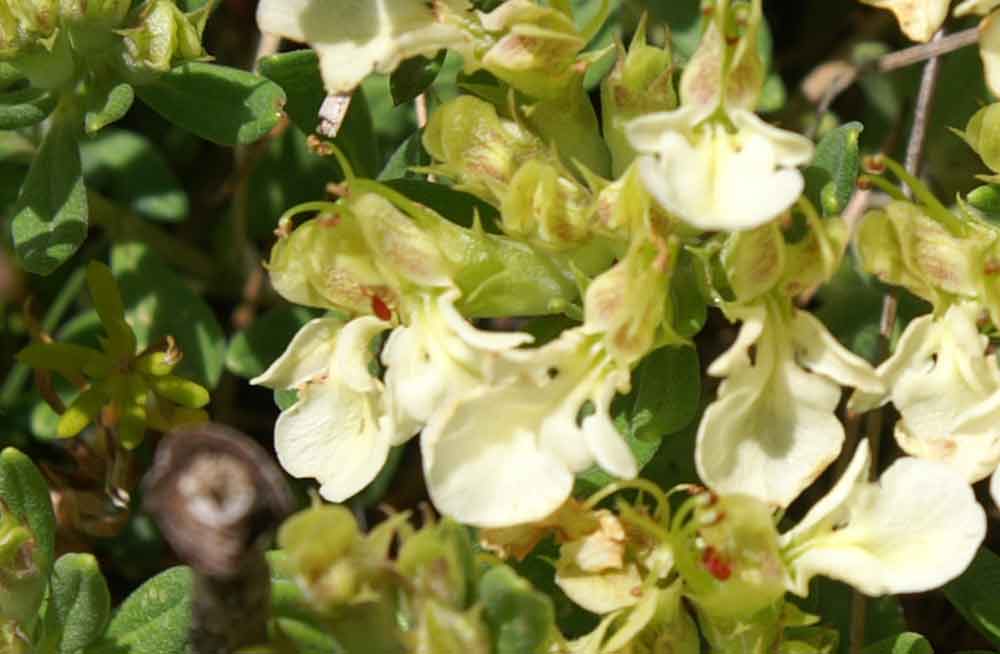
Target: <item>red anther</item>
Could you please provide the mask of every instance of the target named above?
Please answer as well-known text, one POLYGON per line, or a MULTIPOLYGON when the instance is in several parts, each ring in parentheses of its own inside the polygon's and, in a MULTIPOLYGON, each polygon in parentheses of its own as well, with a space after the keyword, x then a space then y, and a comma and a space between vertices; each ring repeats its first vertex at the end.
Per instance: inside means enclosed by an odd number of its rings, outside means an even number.
POLYGON ((732 572, 731 566, 719 552, 713 547, 709 546, 703 551, 702 558, 702 563, 712 576, 721 581, 725 581, 731 576, 732 572))
POLYGON ((372 309, 375 315, 380 319, 384 321, 388 321, 391 319, 392 315, 391 311, 387 304, 377 295, 373 295, 371 299, 372 309))

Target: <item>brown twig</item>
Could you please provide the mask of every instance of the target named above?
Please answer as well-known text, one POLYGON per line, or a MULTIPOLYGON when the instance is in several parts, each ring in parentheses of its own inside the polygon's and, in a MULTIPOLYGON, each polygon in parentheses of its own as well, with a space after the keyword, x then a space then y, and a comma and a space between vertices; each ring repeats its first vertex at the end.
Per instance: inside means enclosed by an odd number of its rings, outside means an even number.
POLYGON ((293 500, 283 476, 267 452, 246 435, 223 425, 207 423, 169 433, 158 448, 152 469, 144 482, 146 510, 155 518, 166 539, 181 558, 193 568, 195 575, 190 643, 192 654, 231 654, 241 648, 266 642, 270 607, 270 574, 264 554, 269 534, 293 508, 293 500))

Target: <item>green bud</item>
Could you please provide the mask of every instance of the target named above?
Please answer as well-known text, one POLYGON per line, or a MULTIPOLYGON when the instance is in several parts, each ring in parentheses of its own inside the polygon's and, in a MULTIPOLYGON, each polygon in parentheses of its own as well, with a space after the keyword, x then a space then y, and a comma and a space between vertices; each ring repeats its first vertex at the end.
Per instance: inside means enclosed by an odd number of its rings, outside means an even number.
POLYGON ((673 65, 670 51, 649 45, 646 41, 646 26, 647 18, 644 13, 627 53, 621 43, 617 43, 618 57, 614 68, 601 84, 602 119, 605 139, 611 151, 613 176, 620 177, 637 155, 624 134, 624 125, 634 118, 644 114, 674 109, 677 105, 677 97, 672 84, 673 65))
POLYGON ((29 625, 33 624, 47 584, 47 579, 43 574, 43 554, 38 547, 35 538, 27 524, 14 515, 6 503, 0 497, 0 625, 10 622, 21 625, 29 625))
POLYGON ((415 637, 414 654, 489 654, 491 650, 489 633, 481 618, 481 612, 478 608, 462 612, 433 601, 428 601, 421 606, 415 637))
POLYGON ((504 232, 513 237, 526 240, 546 249, 561 249, 572 248, 589 238, 593 203, 590 193, 573 179, 563 174, 553 165, 539 160, 530 160, 520 167, 511 179, 501 204, 502 225, 504 232))
POLYGON ((5 0, 0 6, 0 60, 9 60, 29 47, 37 45, 53 36, 56 30, 59 13, 57 0, 5 0))
POLYGON ((908 202, 891 202, 884 210, 869 212, 864 218, 859 231, 857 242, 865 269, 887 283, 902 286, 938 306, 948 295, 975 296, 984 276, 981 262, 996 236, 988 228, 969 222, 964 226, 972 232, 969 237, 953 236, 943 225, 927 216, 920 207, 908 202))
POLYGON ((432 115, 422 137, 425 150, 439 163, 428 170, 455 179, 457 187, 499 206, 503 192, 515 173, 525 161, 535 158, 552 161, 552 157, 540 139, 517 122, 499 118, 495 106, 466 94, 446 103, 432 115))
POLYGON ((137 72, 165 72, 179 63, 203 58, 207 56, 201 42, 202 34, 210 12, 212 3, 194 12, 184 14, 172 0, 153 0, 146 4, 138 17, 137 26, 121 31, 125 44, 124 61, 129 68, 137 72))
MULTIPOLYGON (((775 604, 784 596, 786 573, 771 512, 767 505, 753 497, 744 495, 730 495, 716 498, 714 502, 704 504, 697 509, 693 518, 698 534, 697 560, 678 564, 682 575, 689 581, 691 597, 705 614, 720 618, 745 618, 775 604)), ((698 501, 708 496, 702 495, 690 501, 698 501)))
POLYGON ((313 598, 325 606, 333 606, 349 603, 359 585, 357 565, 353 558, 354 550, 362 541, 353 513, 340 505, 318 505, 295 514, 284 523, 278 533, 278 543, 286 553, 300 581, 313 598))
POLYGON ((785 246, 784 239, 778 226, 772 222, 752 230, 733 233, 727 238, 721 254, 721 261, 730 285, 738 301, 749 301, 771 289, 778 281, 785 267, 785 246))
POLYGON ((147 375, 158 376, 169 375, 180 360, 175 357, 170 357, 166 352, 154 351, 136 359, 134 366, 136 371, 147 375))
POLYGON ((338 211, 339 206, 331 205, 333 213, 326 213, 298 227, 288 236, 279 240, 272 250, 268 268, 273 286, 285 298, 295 303, 327 309, 336 308, 359 314, 371 314, 373 298, 377 297, 389 307, 398 306, 397 291, 379 269, 366 239, 358 218, 352 213, 338 211))
POLYGON ((578 32, 571 17, 556 9, 540 6, 529 0, 509 0, 494 11, 482 16, 482 25, 489 32, 498 35, 498 41, 482 56, 481 65, 497 77, 516 89, 534 97, 558 97, 573 77, 576 55, 587 44, 578 32))
POLYGON ((464 527, 447 519, 438 524, 425 527, 406 540, 400 550, 397 562, 399 571, 412 580, 418 592, 443 602, 451 608, 460 609, 465 608, 469 584, 474 573, 471 543, 464 527))
POLYGON ((957 132, 966 142, 981 158, 986 166, 995 172, 1000 172, 1000 103, 994 103, 983 108, 976 112, 969 121, 964 132, 957 132))

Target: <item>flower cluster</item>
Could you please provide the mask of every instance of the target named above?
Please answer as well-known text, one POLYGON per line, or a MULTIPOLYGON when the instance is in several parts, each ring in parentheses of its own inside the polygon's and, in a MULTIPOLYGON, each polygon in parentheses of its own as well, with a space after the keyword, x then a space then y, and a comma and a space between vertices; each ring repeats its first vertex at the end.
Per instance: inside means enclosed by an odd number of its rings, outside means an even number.
MULTIPOLYGON (((552 650, 594 654, 633 651, 698 651, 699 630, 716 652, 752 642, 754 651, 773 651, 789 627, 808 627, 816 621, 785 602, 786 592, 805 595, 815 574, 841 579, 870 595, 928 590, 962 573, 985 536, 985 515, 969 486, 1000 464, 1000 437, 994 417, 1000 394, 1000 374, 979 328, 980 313, 1000 314, 994 287, 996 232, 973 216, 953 216, 910 177, 920 203, 897 200, 865 218, 857 243, 867 270, 932 302, 934 314, 911 322, 892 356, 877 368, 845 348, 797 300, 832 277, 850 242, 847 225, 837 216, 821 217, 806 195, 801 167, 815 156, 812 140, 768 124, 755 113, 767 70, 760 48, 761 1, 724 0, 705 3, 703 36, 673 90, 674 62, 668 50, 648 44, 643 22, 629 48, 615 44, 616 64, 601 83, 601 123, 584 91, 584 72, 594 56, 582 51, 597 27, 578 28, 564 4, 509 0, 486 14, 464 0, 373 1, 344 16, 317 0, 263 1, 257 14, 262 29, 313 45, 330 95, 350 94, 371 71, 389 73, 406 59, 447 48, 461 54, 467 73, 484 69, 490 82, 435 107, 421 136, 432 163, 416 169, 494 207, 497 218, 463 226, 387 185, 356 176, 338 151, 346 178, 330 200, 295 207, 282 218, 268 267, 274 288, 289 301, 329 311, 304 326, 256 384, 298 393, 274 427, 277 456, 290 474, 317 479, 324 499, 344 502, 375 479, 393 448, 418 435, 424 475, 432 502, 447 518, 478 527, 486 549, 519 559, 550 534, 560 545, 555 581, 574 602, 603 618, 596 630, 577 641, 552 640, 552 650), (632 389, 634 371, 655 349, 690 345, 674 290, 684 283, 740 326, 735 340, 706 370, 722 380, 697 429, 694 457, 703 484, 675 512, 657 485, 637 479, 642 463, 615 419, 614 400, 632 389), (860 413, 891 401, 902 415, 895 434, 906 454, 872 483, 868 445, 859 446, 838 483, 792 528, 779 534, 775 512, 789 507, 844 451, 845 429, 836 412, 844 389, 854 390, 849 409, 860 413), (596 467, 619 481, 583 504, 572 498, 576 477, 596 467), (630 484, 656 497, 658 507, 620 501, 615 511, 596 508, 599 501, 630 484), (514 319, 525 331, 492 331, 482 318, 514 319), (527 318, 558 315, 557 328, 544 335, 527 318), (687 281, 679 276, 685 257, 694 272, 687 281)), ((369 596, 359 577, 360 538, 352 525, 334 561, 300 562, 308 592, 339 605, 369 596)), ((479 643, 478 627, 456 614, 470 605, 453 598, 449 609, 430 607, 421 620, 453 622, 454 630, 479 643)), ((821 629, 802 651, 829 651, 821 629)))

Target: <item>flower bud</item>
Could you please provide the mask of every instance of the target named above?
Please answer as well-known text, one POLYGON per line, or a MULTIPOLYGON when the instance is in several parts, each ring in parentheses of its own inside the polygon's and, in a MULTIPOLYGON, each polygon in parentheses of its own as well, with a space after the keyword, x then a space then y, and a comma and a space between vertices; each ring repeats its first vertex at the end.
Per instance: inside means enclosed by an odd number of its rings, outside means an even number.
POLYGON ((730 285, 738 301, 750 301, 771 289, 777 282, 783 271, 785 263, 785 245, 783 237, 776 224, 771 222, 749 231, 732 233, 727 239, 721 253, 721 261, 730 285))
POLYGON ((553 165, 537 160, 531 160, 522 165, 513 176, 501 204, 502 225, 504 232, 513 237, 527 240, 541 247, 549 249, 563 249, 575 247, 589 237, 593 203, 589 192, 574 180, 564 175, 553 165))
POLYGON ((500 118, 492 105, 480 99, 465 95, 446 103, 431 116, 423 136, 423 146, 438 164, 433 167, 433 171, 455 180, 459 189, 464 190, 494 204, 498 204, 506 186, 523 163, 531 158, 550 159, 542 141, 517 122, 500 118))
POLYGON ((466 603, 468 585, 474 573, 471 543, 465 528, 454 522, 447 520, 438 524, 425 527, 407 539, 400 550, 397 562, 399 571, 413 582, 418 593, 443 603, 452 609, 463 609, 466 603))
POLYGON ((348 509, 337 505, 321 505, 299 512, 287 520, 279 530, 278 541, 281 548, 285 550, 296 572, 296 577, 311 597, 324 606, 331 607, 349 603, 354 597, 360 585, 358 564, 353 558, 354 549, 361 543, 361 537, 354 516, 348 509))
POLYGON ((498 41, 483 56, 481 65, 497 77, 516 89, 533 96, 552 98, 560 95, 573 78, 576 55, 586 44, 577 31, 572 19, 559 10, 540 6, 529 0, 509 0, 492 12, 482 16, 482 25, 487 31, 500 34, 498 41))
POLYGON ((155 0, 144 6, 136 26, 122 31, 125 48, 123 55, 125 63, 129 68, 137 72, 165 72, 178 63, 203 58, 206 54, 201 43, 202 34, 213 3, 207 4, 199 10, 186 14, 180 10, 172 0, 155 0))
POLYGON ((489 632, 481 618, 481 610, 475 609, 463 612, 452 609, 434 601, 428 601, 422 605, 419 614, 419 620, 414 637, 416 646, 413 651, 417 654, 489 654, 492 650, 489 632))
POLYGON ((964 132, 957 132, 966 142, 981 158, 986 165, 995 172, 1000 172, 1000 103, 994 103, 983 108, 976 112, 969 121, 964 132))
POLYGON ((622 175, 636 155, 624 132, 624 125, 632 119, 644 114, 674 109, 677 105, 677 97, 672 84, 673 67, 670 51, 646 44, 646 19, 644 15, 637 29, 627 53, 621 43, 617 44, 618 56, 615 66, 601 84, 602 117, 605 137, 611 152, 614 177, 622 175))
MULTIPOLYGON (((711 503, 696 510, 693 519, 697 527, 696 561, 686 560, 684 565, 678 557, 678 568, 691 584, 693 599, 704 613, 722 618, 747 617, 775 603, 784 595, 786 572, 780 554, 778 536, 769 507, 755 498, 745 495, 729 495, 716 498, 711 503), (697 571, 692 570, 691 562, 697 567, 697 571)), ((690 501, 699 501, 699 496, 690 501)))

